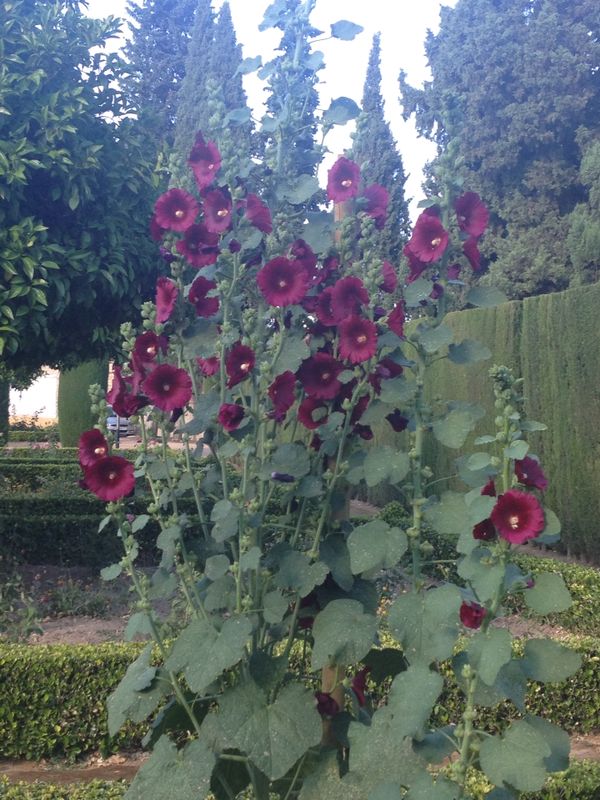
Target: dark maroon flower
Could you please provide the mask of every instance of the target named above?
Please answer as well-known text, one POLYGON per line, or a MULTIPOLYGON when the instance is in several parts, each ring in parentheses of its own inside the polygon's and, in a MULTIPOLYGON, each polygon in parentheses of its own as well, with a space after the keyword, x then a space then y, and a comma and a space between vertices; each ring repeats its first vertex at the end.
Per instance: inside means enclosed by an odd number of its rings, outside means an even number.
POLYGON ((393 267, 390 262, 384 261, 382 265, 382 276, 383 280, 379 287, 383 292, 392 293, 396 290, 398 282, 398 277, 393 267))
POLYGON ((148 403, 147 399, 132 392, 129 382, 123 378, 120 367, 115 366, 113 370, 113 376, 111 388, 106 395, 106 399, 118 416, 125 417, 129 417, 136 413, 148 403))
POLYGON ((369 295, 362 281, 356 277, 349 276, 341 279, 334 284, 332 288, 331 307, 337 323, 349 316, 360 313, 362 306, 369 304, 369 295))
POLYGON ((338 272, 340 265, 340 261, 338 255, 331 255, 326 257, 323 261, 320 279, 322 282, 335 273, 338 272))
POLYGON ((164 411, 172 411, 178 408, 182 408, 191 400, 192 390, 192 381, 187 371, 168 364, 162 364, 155 367, 144 380, 142 387, 145 393, 153 404, 158 408, 164 411))
POLYGON ((130 494, 135 489, 134 464, 121 456, 108 456, 98 460, 84 468, 84 480, 87 488, 103 501, 110 502, 118 500, 130 494))
POLYGON ((520 484, 543 491, 547 488, 548 481, 538 461, 528 456, 523 459, 515 461, 515 474, 520 484))
POLYGON ((246 199, 245 203, 246 207, 246 217, 251 224, 263 233, 271 233, 273 228, 272 223, 272 219, 270 211, 267 205, 255 194, 249 194, 246 199))
POLYGON ((385 417, 388 421, 395 432, 401 432, 407 428, 409 421, 409 419, 402 414, 398 408, 393 411, 385 417))
POLYGON ((232 239, 229 244, 228 247, 229 251, 233 254, 240 252, 241 248, 241 244, 238 240, 232 239))
POLYGON ((209 292, 213 291, 216 287, 216 282, 208 280, 201 276, 198 276, 191 285, 188 297, 189 301, 194 305, 197 315, 201 317, 210 317, 217 313, 220 304, 218 296, 207 296, 209 292))
POLYGON ((513 544, 521 544, 530 539, 535 538, 544 529, 545 523, 543 510, 534 496, 517 490, 509 490, 499 497, 490 517, 500 536, 513 544))
POLYGON ((336 323, 336 319, 332 307, 332 301, 333 287, 327 287, 318 296, 315 310, 317 317, 322 324, 326 326, 334 326, 336 323))
POLYGON ((211 141, 205 142, 201 133, 198 133, 188 159, 188 164, 193 171, 198 188, 202 190, 209 186, 212 182, 221 165, 221 157, 218 149, 215 143, 211 141))
POLYGON ((496 538, 496 530, 490 518, 487 518, 474 526, 473 529, 472 534, 475 539, 488 541, 496 538))
POLYGON ((241 405, 233 403, 225 403, 220 406, 218 414, 218 421, 226 431, 230 432, 238 428, 244 417, 244 409, 241 405))
POLYGON ((481 625, 485 617, 487 612, 485 608, 476 602, 469 602, 463 601, 460 608, 459 613, 460 619, 463 625, 471 629, 478 629, 481 625))
POLYGON ((442 285, 436 282, 433 285, 432 290, 429 296, 432 300, 436 300, 440 298, 444 293, 444 289, 442 285))
POLYGON ((216 262, 219 252, 218 242, 219 238, 217 234, 210 232, 205 224, 200 223, 189 226, 185 231, 183 238, 176 243, 176 249, 182 255, 191 266, 198 268, 202 268, 216 262))
POLYGON ((449 281, 453 281, 458 280, 460 275, 461 269, 461 264, 456 263, 448 267, 447 273, 447 277, 449 281))
POLYGON ((104 457, 108 456, 108 444, 103 434, 97 429, 91 429, 81 434, 79 441, 79 462, 84 467, 89 466, 104 457))
POLYGON ((340 392, 342 385, 338 379, 338 375, 345 369, 342 364, 327 353, 319 352, 303 362, 297 374, 307 395, 321 399, 332 399, 340 392))
POLYGON ((157 242, 161 241, 165 233, 166 229, 161 226, 158 222, 155 215, 152 215, 150 222, 150 235, 153 241, 157 242))
POLYGON ((422 261, 405 245, 403 252, 409 263, 409 273, 406 279, 406 283, 409 284, 418 279, 427 268, 428 264, 422 261))
POLYGON ((208 230, 213 233, 223 233, 230 227, 232 214, 232 203, 229 194, 226 190, 219 189, 215 189, 206 193, 204 197, 204 221, 208 230))
POLYGON ((366 704, 366 698, 367 676, 371 670, 370 667, 365 667, 354 676, 351 683, 351 687, 356 697, 359 706, 363 708, 366 704))
POLYGON ((238 341, 232 347, 226 357, 225 362, 226 371, 229 379, 227 385, 230 388, 245 380, 249 375, 254 367, 255 363, 255 354, 252 349, 238 341))
POLYGON ((138 336, 135 341, 133 352, 139 361, 145 364, 151 363, 155 361, 159 353, 166 354, 168 346, 168 339, 164 336, 159 336, 151 331, 148 331, 138 336))
POLYGON ((290 370, 278 375, 268 389, 268 394, 274 408, 273 417, 280 421, 284 418, 286 413, 295 402, 295 395, 296 377, 290 370))
POLYGON ((445 251, 448 244, 449 237, 448 233, 444 228, 441 222, 437 217, 427 213, 422 213, 418 218, 415 224, 411 238, 405 247, 422 262, 430 263, 439 259, 445 251))
POLYGON ((353 429, 353 432, 361 438, 368 441, 372 440, 374 435, 372 430, 370 426, 360 424, 356 424, 353 429))
POLYGON ((487 483, 483 487, 480 494, 483 496, 496 497, 496 490, 495 485, 493 479, 489 479, 487 483))
POLYGON ((356 163, 342 156, 335 163, 328 172, 327 195, 329 200, 336 202, 342 202, 357 196, 360 182, 360 168, 356 163))
POLYGON ((471 237, 463 243, 463 252, 468 260, 473 271, 478 271, 481 267, 481 254, 478 248, 476 237, 471 237))
POLYGON ((483 234, 487 226, 489 219, 489 214, 485 205, 478 194, 474 192, 467 192, 456 200, 454 205, 460 230, 463 231, 471 236, 478 237, 483 234))
POLYGON ((284 257, 277 257, 267 262, 258 273, 256 279, 262 294, 270 305, 278 307, 283 307, 301 302, 307 292, 307 280, 305 271, 300 267, 294 265, 291 261, 284 257))
POLYGON ((387 322, 389 329, 393 331, 398 337, 404 337, 404 332, 403 328, 405 319, 404 307, 402 301, 398 301, 390 313, 387 322))
POLYGON ((322 717, 330 718, 338 714, 340 710, 340 708, 336 700, 328 693, 319 691, 315 693, 317 711, 322 717))
POLYGON ((204 376, 209 377, 217 373, 220 367, 220 359, 216 356, 205 358, 197 357, 196 361, 200 370, 204 376))
POLYGON ((367 205, 363 209, 367 215, 373 218, 377 229, 381 230, 385 225, 387 217, 387 209, 389 201, 389 193, 384 187, 378 184, 373 184, 365 189, 362 195, 367 201, 367 205))
POLYGON ((376 351, 377 343, 377 333, 376 326, 371 320, 357 316, 352 316, 339 323, 339 334, 340 338, 339 349, 340 356, 354 364, 362 363, 373 357, 376 351))
POLYGON ((295 482, 296 478, 292 475, 285 473, 277 472, 275 471, 271 473, 271 479, 277 482, 287 483, 291 483, 295 482))
POLYGON ((184 231, 195 221, 200 209, 199 204, 193 196, 184 190, 174 188, 161 195, 156 201, 154 209, 157 224, 166 229, 176 231, 184 231))
POLYGON ((374 388, 376 393, 380 395, 381 389, 381 381, 396 377, 397 377, 403 373, 403 367, 388 357, 387 357, 378 362, 373 373, 368 377, 369 382, 374 388))
POLYGON ((313 430, 326 423, 328 418, 327 407, 323 402, 315 397, 306 397, 300 404, 298 410, 298 419, 302 425, 307 428, 313 430), (318 410, 322 410, 321 413, 314 414, 318 410))
POLYGON ((175 306, 179 291, 175 282, 165 277, 161 277, 157 279, 156 292, 156 323, 164 323, 169 319, 175 306))

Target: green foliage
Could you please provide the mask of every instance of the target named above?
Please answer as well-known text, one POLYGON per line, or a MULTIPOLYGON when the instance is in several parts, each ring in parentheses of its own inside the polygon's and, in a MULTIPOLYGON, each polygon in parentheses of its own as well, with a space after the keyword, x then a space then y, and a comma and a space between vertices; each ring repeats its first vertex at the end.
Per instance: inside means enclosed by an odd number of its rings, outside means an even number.
POLYGON ((10 783, 6 777, 0 776, 0 794, 4 800, 122 800, 128 785, 124 782, 91 781, 82 783, 54 785, 46 782, 26 783, 10 783))
POLYGON ((0 266, 4 277, 0 291, 0 343, 6 368, 36 369, 42 364, 73 365, 81 359, 105 355, 111 338, 128 310, 150 295, 157 273, 158 262, 146 234, 152 191, 151 165, 147 163, 147 141, 133 120, 124 118, 128 103, 116 87, 125 69, 117 56, 89 50, 102 47, 120 28, 113 18, 103 21, 87 18, 72 2, 3 2, 2 81, 0 128, 0 266))
POLYGON ((9 435, 9 411, 10 385, 8 381, 0 379, 0 448, 8 441, 9 435))
POLYGON ((567 236, 570 226, 575 235, 593 236, 589 210, 581 210, 573 220, 568 217, 578 203, 585 203, 588 190, 585 178, 578 174, 583 154, 578 136, 581 127, 586 128, 592 142, 598 135, 598 84, 595 76, 600 62, 596 0, 549 0, 506 2, 491 0, 461 0, 452 8, 443 8, 439 33, 428 33, 426 50, 433 77, 422 90, 409 87, 402 72, 400 82, 405 119, 415 113, 418 132, 438 143, 441 153, 436 166, 461 174, 469 188, 479 192, 493 211, 493 229, 484 244, 484 252, 490 259, 491 279, 515 298, 560 290, 570 285, 576 270, 592 268, 586 279, 594 276, 593 254, 580 248, 573 263, 567 236))
POLYGON ((77 447, 80 435, 94 425, 96 420, 90 409, 89 387, 94 384, 100 385, 106 391, 108 378, 108 362, 96 360, 84 363, 70 370, 61 372, 59 380, 57 405, 60 439, 62 447, 77 447))

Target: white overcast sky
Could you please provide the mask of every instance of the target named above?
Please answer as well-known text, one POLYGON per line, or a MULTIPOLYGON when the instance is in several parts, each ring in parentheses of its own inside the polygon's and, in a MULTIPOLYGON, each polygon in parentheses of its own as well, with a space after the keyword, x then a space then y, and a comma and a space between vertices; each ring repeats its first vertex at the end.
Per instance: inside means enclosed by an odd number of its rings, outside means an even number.
MULTIPOLYGON (((314 26, 328 32, 331 23, 344 18, 363 26, 364 30, 353 42, 333 40, 316 45, 325 53, 326 68, 322 71, 321 101, 325 108, 332 97, 346 95, 360 103, 372 37, 377 31, 381 32, 383 92, 385 100, 385 112, 403 158, 405 169, 409 176, 406 187, 407 197, 413 199, 412 210, 414 215, 417 202, 422 198, 421 183, 423 165, 435 154, 432 144, 417 137, 413 122, 403 122, 398 98, 398 73, 404 68, 412 85, 421 85, 429 76, 424 51, 424 45, 427 29, 438 31, 441 0, 318 0, 312 19, 314 26)), ((279 38, 278 31, 257 31, 270 0, 229 0, 235 29, 245 57, 262 55, 265 62, 271 58, 279 38)), ((97 17, 112 15, 125 17, 126 0, 89 0, 88 14, 97 17)), ((337 155, 350 145, 350 125, 331 133, 325 144, 337 155)), ((246 86, 250 103, 260 117, 260 105, 263 97, 260 82, 253 76, 248 76, 246 86)), ((223 0, 213 0, 213 6, 217 11, 223 0)), ((456 0, 445 0, 444 5, 455 5, 456 0)))

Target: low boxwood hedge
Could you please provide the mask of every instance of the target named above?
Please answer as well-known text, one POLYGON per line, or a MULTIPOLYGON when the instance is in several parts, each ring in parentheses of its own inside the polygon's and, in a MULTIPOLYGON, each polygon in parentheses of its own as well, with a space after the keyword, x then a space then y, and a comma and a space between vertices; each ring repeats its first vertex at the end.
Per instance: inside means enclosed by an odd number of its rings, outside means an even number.
POLYGON ((48 442, 54 440, 58 440, 58 431, 56 427, 49 427, 49 428, 34 430, 13 430, 9 429, 8 438, 8 442, 23 442, 27 443, 48 442))
POLYGON ((18 461, 69 461, 78 462, 78 448, 70 448, 54 447, 53 446, 40 448, 36 447, 26 448, 16 448, 12 449, 6 448, 0 451, 0 462, 5 460, 18 461))
POLYGON ((0 777, 0 797, 4 800, 121 800, 127 789, 127 783, 122 781, 114 782, 108 782, 96 780, 84 783, 79 783, 55 785, 45 782, 27 783, 23 782, 11 783, 5 777, 0 777))

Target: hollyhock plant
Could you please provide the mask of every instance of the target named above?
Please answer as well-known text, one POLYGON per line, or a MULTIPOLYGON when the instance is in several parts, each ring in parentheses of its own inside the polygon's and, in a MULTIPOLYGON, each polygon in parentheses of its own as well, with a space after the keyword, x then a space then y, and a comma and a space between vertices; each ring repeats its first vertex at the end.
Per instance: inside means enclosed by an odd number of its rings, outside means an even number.
POLYGON ((225 365, 228 378, 227 388, 231 388, 241 382, 248 378, 255 364, 255 354, 252 349, 238 341, 232 347, 225 359, 225 365))
POLYGON ((378 184, 373 184, 365 189, 362 194, 366 202, 364 212, 375 220, 375 225, 378 230, 384 229, 387 217, 387 211, 389 200, 389 194, 386 188, 378 184))
POLYGON ((153 215, 150 221, 150 234, 153 241, 157 242, 161 242, 165 235, 166 229, 159 224, 156 218, 156 215, 153 215))
POLYGON ((206 189, 214 180, 216 174, 220 168, 221 164, 221 156, 215 142, 209 141, 206 143, 201 133, 198 133, 188 159, 188 164, 192 169, 197 185, 200 190, 206 189))
POLYGON ((360 182, 360 168, 356 163, 341 155, 328 172, 327 195, 329 200, 337 203, 346 201, 358 195, 360 182))
POLYGON ((463 601, 460 607, 459 614, 462 624, 467 628, 475 630, 480 628, 487 613, 486 609, 478 603, 463 601))
POLYGON ((370 359, 375 355, 377 343, 377 331, 374 323, 367 319, 357 316, 352 316, 339 323, 339 333, 340 337, 339 350, 340 356, 353 364, 361 363, 370 359))
POLYGON ((219 298, 216 296, 207 297, 208 293, 216 289, 216 282, 208 280, 201 276, 198 276, 191 285, 188 298, 196 310, 196 314, 200 317, 210 317, 218 312, 220 304, 219 298))
POLYGON ((473 538, 480 540, 489 541, 495 539, 497 535, 494 525, 491 519, 487 518, 475 525, 472 532, 473 538))
POLYGON ((164 277, 160 277, 157 282, 156 291, 156 322, 163 323, 169 320, 175 307, 179 291, 175 282, 168 278, 164 277))
POLYGON ((463 247, 463 252, 467 259, 473 271, 476 272, 481 269, 481 254, 479 250, 477 240, 474 236, 464 242, 463 247))
POLYGON ((407 244, 403 249, 403 254, 407 259, 409 263, 409 273, 406 278, 406 283, 408 284, 412 283, 418 279, 428 267, 428 264, 421 260, 409 249, 407 244))
POLYGON ((209 231, 206 225, 199 223, 189 226, 185 231, 183 237, 176 244, 176 249, 186 260, 192 266, 198 268, 202 268, 215 263, 217 259, 219 251, 218 243, 219 239, 218 235, 209 231))
POLYGON ((220 425, 227 431, 232 431, 237 429, 241 423, 244 417, 244 409, 241 405, 233 403, 225 403, 220 406, 217 419, 220 425))
POLYGON ((338 375, 344 370, 343 365, 332 356, 326 353, 319 352, 303 362, 298 372, 298 377, 307 395, 320 399, 332 399, 340 392, 342 385, 338 379, 338 375))
POLYGON ((113 502, 129 495, 135 489, 134 464, 121 456, 106 456, 95 461, 84 469, 84 478, 87 488, 99 498, 107 502, 113 502))
POLYGON ((267 205, 255 194, 249 194, 245 201, 245 214, 250 224, 262 232, 268 234, 272 232, 273 228, 271 214, 267 205))
POLYGON ((164 411, 172 411, 176 409, 185 407, 190 401, 192 393, 192 381, 186 370, 167 364, 162 364, 155 367, 147 376, 143 382, 142 389, 153 405, 164 411))
POLYGON ((220 365, 220 359, 216 356, 211 356, 213 357, 205 358, 199 357, 196 359, 197 365, 201 372, 206 378, 214 375, 219 371, 220 365))
POLYGON ((261 292, 269 304, 276 307, 283 307, 300 303, 307 291, 307 277, 303 269, 295 265, 285 257, 278 257, 269 261, 258 273, 256 279, 261 292))
POLYGON ((268 395, 274 407, 274 418, 281 420, 285 417, 286 412, 291 408, 295 401, 295 393, 296 379, 294 374, 289 370, 278 375, 268 388, 268 395))
POLYGON ((400 300, 393 308, 388 317, 387 324, 390 330, 394 332, 398 337, 403 338, 404 334, 404 329, 405 315, 403 303, 400 300))
POLYGON ((84 467, 90 466, 98 460, 107 456, 109 451, 106 439, 99 429, 91 429, 81 434, 79 441, 79 462, 84 467))
POLYGON ((339 279, 332 287, 331 307, 337 323, 351 315, 359 314, 363 306, 369 305, 369 295, 365 286, 361 279, 351 276, 339 279))
POLYGON ((351 687, 356 697, 359 706, 363 708, 366 704, 366 699, 367 677, 371 670, 370 667, 365 667, 358 672, 352 679, 351 683, 351 687))
POLYGON ((315 693, 317 711, 322 716, 328 718, 334 717, 336 715, 340 712, 340 707, 336 700, 330 695, 332 694, 319 691, 315 693))
POLYGON ((167 352, 168 346, 168 339, 164 336, 159 336, 151 331, 148 331, 138 336, 135 341, 133 352, 138 359, 144 364, 153 363, 161 352, 164 356, 167 352))
POLYGON ((395 270, 389 261, 384 261, 381 270, 383 280, 379 288, 386 293, 394 293, 398 284, 398 278, 395 270))
POLYGON ((536 498, 532 495, 512 489, 499 496, 499 497, 490 517, 501 538, 505 539, 512 544, 522 544, 530 539, 536 538, 542 531, 545 525, 544 513, 536 498))
POLYGON ((416 221, 411 238, 405 247, 421 262, 426 263, 434 262, 441 258, 448 245, 449 239, 449 235, 438 218, 430 213, 422 213, 416 221))
POLYGON ((515 461, 515 474, 520 484, 543 491, 548 487, 548 481, 538 461, 528 456, 523 459, 515 461))
POLYGON ((449 266, 447 272, 447 277, 449 281, 455 281, 459 280, 461 269, 461 265, 457 263, 449 266))
POLYGON ((394 431, 398 433, 406 429, 409 423, 409 419, 401 413, 400 409, 396 409, 388 415, 387 414, 385 418, 389 423, 394 431))
POLYGON ((113 376, 111 388, 106 395, 106 399, 118 416, 127 418, 135 414, 149 402, 146 398, 133 391, 130 381, 126 381, 119 366, 113 367, 113 376))
POLYGON ((185 230, 194 223, 200 209, 199 204, 193 196, 184 190, 173 188, 159 197, 156 202, 154 212, 156 223, 164 229, 180 232, 185 230))
POLYGON ((204 195, 204 222, 209 232, 218 234, 223 233, 228 230, 231 225, 232 217, 232 203, 231 198, 228 192, 222 189, 215 189, 208 192, 204 195))
POLYGON ((474 192, 467 192, 455 200, 454 206, 460 230, 468 234, 473 237, 480 237, 485 231, 487 227, 489 219, 489 213, 485 205, 478 194, 474 192))
POLYGON ((309 396, 304 399, 300 404, 298 410, 298 419, 303 426, 312 430, 317 428, 326 423, 328 416, 327 411, 327 407, 323 401, 309 396))
POLYGON ((316 302, 315 312, 319 321, 325 326, 332 326, 336 325, 337 318, 333 311, 332 303, 333 287, 328 287, 319 293, 316 302))

